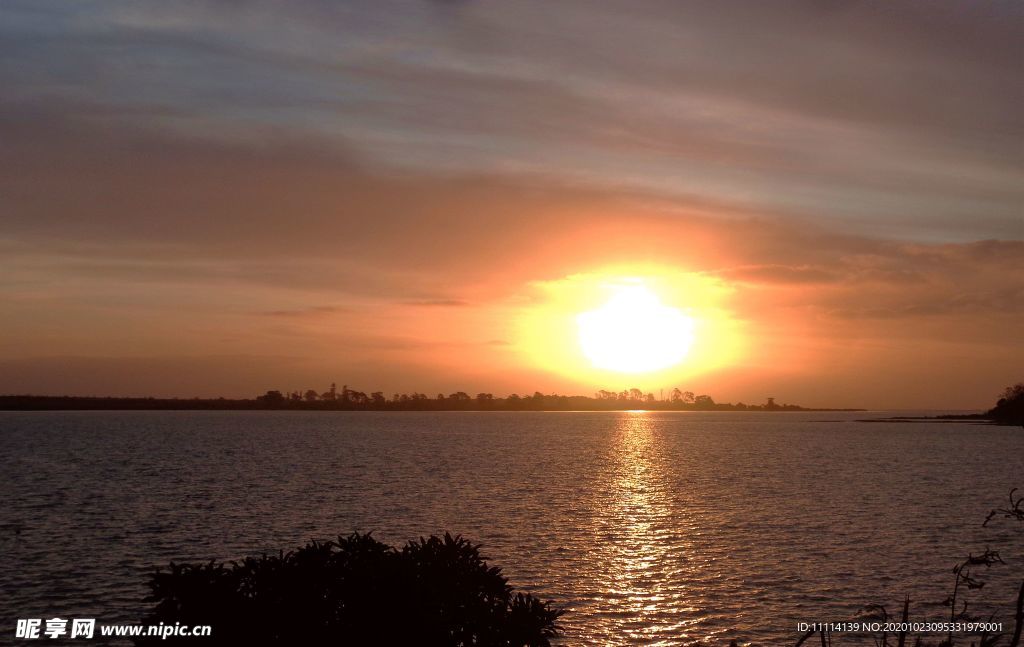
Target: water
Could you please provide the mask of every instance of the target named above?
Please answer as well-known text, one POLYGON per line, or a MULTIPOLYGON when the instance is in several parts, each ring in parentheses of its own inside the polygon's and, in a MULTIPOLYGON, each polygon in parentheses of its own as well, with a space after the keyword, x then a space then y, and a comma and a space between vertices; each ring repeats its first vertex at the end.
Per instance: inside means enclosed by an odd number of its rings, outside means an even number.
MULTIPOLYGON (((1004 520, 985 530, 979 525, 990 508, 1003 504, 1010 487, 1024 486, 1024 434, 1020 429, 954 424, 853 422, 866 414, 806 413, 525 413, 161 412, 0 412, 0 609, 4 640, 13 635, 14 617, 96 617, 101 623, 134 622, 143 614, 147 572, 172 560, 232 559, 360 530, 392 543, 447 530, 484 544, 483 552, 520 588, 554 600, 565 609, 566 645, 678 645, 700 640, 712 644, 793 644, 799 621, 838 621, 854 617, 865 603, 886 603, 892 612, 909 592, 916 619, 940 619, 949 612, 937 604, 951 591, 953 565, 969 552, 998 547, 1008 564, 991 569, 988 585, 973 597, 979 610, 998 607, 1005 622, 1024 569, 1024 529, 1004 520)), ((870 644, 866 636, 844 636, 842 644, 870 644)))

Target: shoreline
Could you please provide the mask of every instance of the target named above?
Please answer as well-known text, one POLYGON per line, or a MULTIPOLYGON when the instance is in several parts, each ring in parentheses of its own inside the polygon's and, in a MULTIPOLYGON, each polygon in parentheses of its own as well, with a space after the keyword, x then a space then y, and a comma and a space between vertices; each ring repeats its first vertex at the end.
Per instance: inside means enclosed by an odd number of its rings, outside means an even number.
POLYGON ((724 403, 705 406, 658 401, 654 402, 630 401, 605 401, 579 396, 545 396, 554 402, 535 402, 530 398, 509 404, 504 400, 494 400, 483 403, 475 401, 429 400, 412 403, 406 402, 362 403, 289 401, 273 404, 254 399, 198 398, 191 399, 8 395, 2 395, 0 399, 0 411, 139 411, 143 410, 168 411, 210 411, 217 410, 240 411, 366 411, 389 412, 416 411, 420 412, 443 411, 523 411, 556 412, 579 411, 584 412, 621 411, 741 412, 791 413, 796 412, 863 412, 869 409, 855 408, 810 408, 793 405, 780 405, 770 408, 759 405, 748 405, 724 403))

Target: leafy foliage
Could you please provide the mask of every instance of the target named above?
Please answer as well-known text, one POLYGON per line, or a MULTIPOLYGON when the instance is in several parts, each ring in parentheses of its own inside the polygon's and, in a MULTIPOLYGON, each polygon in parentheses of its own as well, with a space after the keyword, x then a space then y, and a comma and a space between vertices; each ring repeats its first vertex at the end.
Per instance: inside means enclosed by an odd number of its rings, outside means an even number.
MULTIPOLYGON (((145 624, 212 625, 211 638, 179 638, 180 643, 286 645, 314 644, 543 647, 561 631, 556 622, 562 612, 528 594, 514 593, 498 567, 489 566, 479 554, 479 547, 458 536, 431 537, 410 542, 399 551, 365 534, 355 533, 336 541, 312 542, 298 550, 229 563, 171 564, 169 571, 152 574, 150 602, 156 602, 145 624)), ((174 639, 140 639, 135 644, 176 644, 174 639)))

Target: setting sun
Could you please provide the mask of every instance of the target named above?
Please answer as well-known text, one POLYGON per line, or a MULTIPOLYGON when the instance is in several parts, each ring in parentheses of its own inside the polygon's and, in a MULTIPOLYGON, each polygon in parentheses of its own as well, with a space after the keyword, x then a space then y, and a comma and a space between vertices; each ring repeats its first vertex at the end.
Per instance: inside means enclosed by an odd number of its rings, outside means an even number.
POLYGON ((596 368, 625 373, 646 373, 674 366, 685 358, 693 341, 694 321, 678 309, 667 306, 648 288, 640 281, 631 284, 612 286, 613 295, 602 307, 580 314, 577 318, 580 345, 584 354, 596 368))
POLYGON ((532 284, 531 291, 520 299, 523 306, 515 316, 517 324, 516 342, 512 349, 530 366, 541 368, 580 384, 591 385, 612 384, 629 374, 631 384, 653 389, 685 381, 735 365, 747 350, 744 322, 736 318, 730 307, 734 288, 718 278, 662 265, 603 266, 587 272, 532 284))

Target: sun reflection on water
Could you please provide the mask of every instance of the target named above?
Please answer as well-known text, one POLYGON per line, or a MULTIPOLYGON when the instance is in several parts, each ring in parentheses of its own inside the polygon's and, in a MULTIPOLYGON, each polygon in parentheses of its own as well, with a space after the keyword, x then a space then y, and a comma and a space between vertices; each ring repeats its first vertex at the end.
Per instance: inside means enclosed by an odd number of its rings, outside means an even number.
POLYGON ((685 639, 696 639, 703 613, 691 603, 702 598, 698 595, 688 595, 688 570, 693 567, 689 540, 680 529, 691 525, 680 520, 670 489, 663 442, 654 417, 642 410, 623 413, 610 447, 606 490, 597 510, 598 547, 591 561, 604 598, 597 601, 605 634, 619 637, 623 644, 676 645, 685 639))

